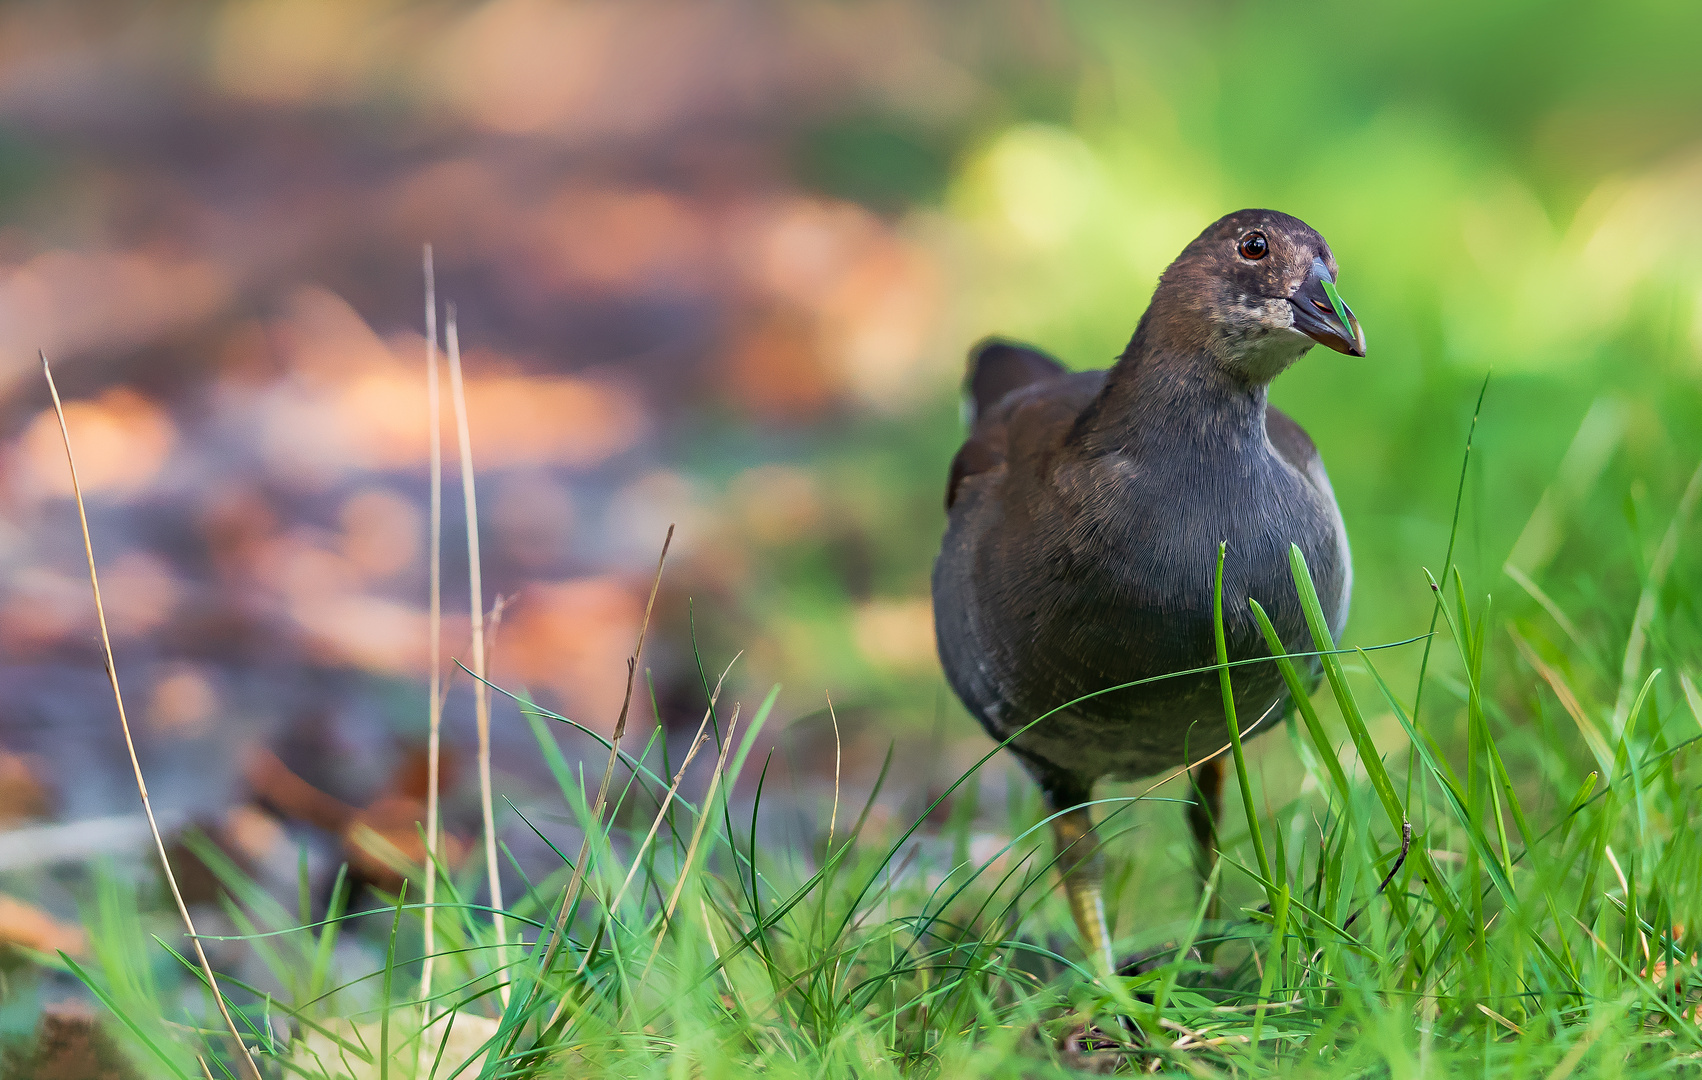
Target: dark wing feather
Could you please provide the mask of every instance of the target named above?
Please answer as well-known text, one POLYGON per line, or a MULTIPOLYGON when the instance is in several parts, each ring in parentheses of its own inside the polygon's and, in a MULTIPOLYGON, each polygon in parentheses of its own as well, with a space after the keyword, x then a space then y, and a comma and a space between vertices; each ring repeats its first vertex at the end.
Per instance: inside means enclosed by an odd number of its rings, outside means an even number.
POLYGON ((1329 619, 1332 631, 1339 636, 1346 622, 1352 587, 1352 562, 1347 546, 1347 538, 1330 481, 1321 457, 1313 441, 1300 425, 1273 406, 1267 408, 1266 421, 1267 437, 1286 461, 1303 475, 1320 495, 1334 518, 1339 538, 1341 563, 1344 576, 1336 609, 1329 619))
POLYGON ((972 424, 990 414, 995 406, 1013 390, 1066 373, 1068 369, 1056 359, 1041 351, 1026 345, 998 338, 988 338, 971 350, 966 383, 973 409, 972 424))
POLYGON ((1271 443, 1288 463, 1318 487, 1322 478, 1321 490, 1328 491, 1328 483, 1316 445, 1300 425, 1274 406, 1269 406, 1266 413, 1266 432, 1271 443))
POLYGON ((997 468, 1004 460, 1004 434, 996 407, 1014 391, 1067 374, 1067 369, 1059 361, 1032 347, 998 338, 989 338, 971 349, 966 386, 971 412, 972 433, 953 459, 944 505, 950 510, 963 479, 997 468))

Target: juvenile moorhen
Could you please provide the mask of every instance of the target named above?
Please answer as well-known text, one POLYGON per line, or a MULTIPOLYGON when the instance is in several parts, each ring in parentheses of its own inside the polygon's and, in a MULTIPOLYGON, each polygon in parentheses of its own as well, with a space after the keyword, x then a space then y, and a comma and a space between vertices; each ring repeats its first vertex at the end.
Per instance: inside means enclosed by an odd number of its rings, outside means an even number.
MULTIPOLYGON (((1317 342, 1355 357, 1365 356, 1363 331, 1333 289, 1337 264, 1324 238, 1302 221, 1276 211, 1249 209, 1226 215, 1203 231, 1164 272, 1127 348, 1109 370, 1073 373, 1037 349, 1000 340, 985 341, 971 353, 968 390, 974 409, 972 432, 953 460, 946 496, 948 524, 932 577, 937 644, 949 684, 992 737, 1009 745, 1045 792, 1071 911, 1092 955, 1112 964, 1101 886, 1103 863, 1087 803, 1099 778, 1135 779, 1201 761, 1228 744, 1219 677, 1215 670, 1078 699, 1106 688, 1216 663, 1212 603, 1218 544, 1227 541, 1223 591, 1226 644, 1231 661, 1269 654, 1246 600, 1258 599, 1290 652, 1308 651, 1312 644, 1291 577, 1288 547, 1296 543, 1306 558, 1333 631, 1339 634, 1348 609, 1352 567, 1345 528, 1318 451, 1300 425, 1267 403, 1268 383, 1317 342), (1069 705, 1024 731, 1030 721, 1069 705)), ((1255 730, 1283 701, 1286 689, 1274 664, 1252 664, 1230 669, 1241 728, 1255 730)), ((1194 769, 1200 798, 1189 812, 1205 872, 1213 861, 1223 767, 1214 759, 1194 769)))

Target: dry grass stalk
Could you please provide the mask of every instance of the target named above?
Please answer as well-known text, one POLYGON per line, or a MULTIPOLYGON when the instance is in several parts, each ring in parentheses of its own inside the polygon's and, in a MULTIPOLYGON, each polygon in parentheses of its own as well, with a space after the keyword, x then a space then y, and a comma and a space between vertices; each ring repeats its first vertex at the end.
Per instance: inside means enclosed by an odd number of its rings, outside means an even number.
MULTIPOLYGON (((617 910, 620 903, 634 879, 649 846, 654 840, 676 796, 688 768, 703 744, 707 741, 708 727, 722 683, 731 667, 731 662, 718 681, 703 718, 685 757, 676 773, 645 838, 633 855, 632 863, 621 887, 606 907, 611 913, 617 910)), ((588 953, 581 965, 581 971, 589 957, 588 953)))
MULTIPOLYGON (((506 925, 499 870, 493 802, 490 754, 490 706, 485 646, 485 630, 475 481, 455 309, 451 304, 446 310, 446 341, 452 398, 455 412, 468 542, 472 660, 478 743, 478 763, 485 852, 493 925, 497 943, 494 970, 506 969, 506 925)), ((509 997, 506 982, 499 993, 505 1008, 509 997)))
MULTIPOLYGON (((641 655, 675 527, 671 522, 664 541, 633 654, 628 661, 628 673, 622 706, 610 742, 610 751, 591 816, 592 821, 601 821, 630 710, 638 661, 641 655)), ((539 967, 540 975, 549 971, 559 950, 560 942, 565 938, 567 923, 584 879, 591 834, 588 827, 574 866, 574 871, 558 912, 553 932, 539 967)), ((552 1026, 560 1016, 566 1002, 565 996, 557 1005, 550 1021, 552 1026)), ((534 998, 542 986, 535 983, 531 993, 534 998)))
POLYGON ((722 955, 718 945, 706 902, 700 897, 699 906, 707 941, 713 958, 719 970, 720 977, 728 995, 732 998, 740 1012, 749 1015, 749 1011, 731 978, 729 973, 722 964, 722 955))
POLYGON ((128 722, 116 669, 98 578, 85 506, 81 491, 64 412, 47 358, 42 352, 41 360, 64 444, 79 519, 107 672, 139 794, 164 875, 214 999, 236 1045, 240 1050, 245 1073, 249 1080, 260 1080, 259 1071, 235 1024, 202 945, 172 869, 154 813, 128 722))
MULTIPOLYGON (((1218 750, 1177 768, 1154 782, 1146 789, 1133 798, 1135 802, 1141 800, 1173 780, 1190 772, 1196 768, 1229 752, 1232 747, 1227 745, 1218 750)), ((1278 706, 1283 703, 1279 701, 1272 705, 1241 733, 1244 740, 1249 737, 1273 716, 1278 714, 1278 706)))
POLYGON ((741 708, 736 703, 721 750, 699 813, 698 818, 675 884, 664 910, 662 921, 650 955, 639 981, 643 983, 661 948, 678 902, 687 881, 705 830, 711 815, 711 809, 724 774, 728 755, 734 744, 741 708))
POLYGON ((839 807, 842 755, 841 735, 834 707, 830 695, 824 694, 827 701, 835 737, 835 768, 833 801, 830 816, 830 825, 826 850, 827 857, 831 858, 835 836, 837 813, 839 807))
POLYGON ((1586 743, 1599 763, 1610 774, 1615 755, 1602 733, 1590 718, 1562 675, 1542 660, 1525 639, 1510 626, 1509 633, 1522 657, 1548 684, 1567 713, 1574 721, 1586 743))
POLYGON ((498 640, 502 623, 507 608, 519 594, 505 596, 500 594, 494 600, 486 621, 486 654, 487 664, 494 669, 496 660, 498 640))
POLYGON ((441 614, 442 471, 440 380, 437 347, 437 322, 433 252, 429 243, 423 250, 427 360, 427 386, 430 488, 428 633, 429 645, 429 720, 426 843, 428 855, 425 867, 424 900, 425 918, 420 996, 429 1019, 435 956, 435 926, 434 909, 438 861, 440 854, 439 820, 441 728, 442 713, 441 614))
POLYGON ((1647 643, 1647 632, 1654 619, 1659 596, 1677 553, 1680 536, 1702 498, 1702 463, 1692 474, 1654 557, 1635 612, 1622 663, 1621 678, 1610 730, 1616 740, 1621 736, 1628 721, 1633 700, 1639 688, 1643 654, 1647 643))

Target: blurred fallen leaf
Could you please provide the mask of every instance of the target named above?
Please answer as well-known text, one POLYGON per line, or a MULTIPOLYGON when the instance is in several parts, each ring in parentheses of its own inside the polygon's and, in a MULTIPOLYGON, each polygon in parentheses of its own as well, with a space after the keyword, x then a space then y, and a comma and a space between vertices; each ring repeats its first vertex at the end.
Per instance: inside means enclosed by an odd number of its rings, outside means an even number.
MULTIPOLYGON (((390 789, 364 808, 357 808, 315 787, 291 770, 270 750, 260 746, 251 752, 245 774, 256 796, 285 819, 305 822, 341 837, 352 873, 386 892, 398 889, 404 874, 424 865, 425 849, 419 830, 427 815, 424 801, 413 792, 421 786, 417 755, 408 755, 390 781, 390 789)), ((453 871, 467 851, 463 838, 444 832, 439 857, 453 871)))
POLYGON ((49 800, 47 792, 36 776, 29 757, 0 751, 0 827, 9 827, 17 823, 45 816, 49 810, 49 800))
POLYGON ((139 1074, 127 1060, 118 1046, 102 1029, 91 1006, 84 1002, 64 1001, 45 1006, 31 1046, 11 1048, 0 1056, 0 1074, 20 1080, 135 1080, 139 1074))
POLYGON ((21 947, 52 955, 61 951, 74 956, 85 955, 87 947, 86 936, 80 927, 62 922, 38 907, 0 892, 0 944, 21 947))

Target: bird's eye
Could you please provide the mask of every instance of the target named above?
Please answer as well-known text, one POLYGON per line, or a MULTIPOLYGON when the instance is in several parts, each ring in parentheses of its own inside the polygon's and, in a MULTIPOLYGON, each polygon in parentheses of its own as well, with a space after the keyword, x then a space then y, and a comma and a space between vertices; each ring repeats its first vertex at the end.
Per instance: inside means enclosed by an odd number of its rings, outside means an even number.
POLYGON ((1268 241, 1263 233, 1258 231, 1251 231, 1241 238, 1238 249, 1241 256, 1249 260, 1260 260, 1268 253, 1268 241))

